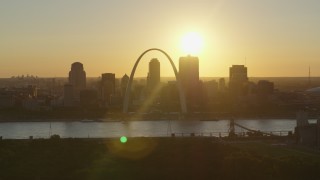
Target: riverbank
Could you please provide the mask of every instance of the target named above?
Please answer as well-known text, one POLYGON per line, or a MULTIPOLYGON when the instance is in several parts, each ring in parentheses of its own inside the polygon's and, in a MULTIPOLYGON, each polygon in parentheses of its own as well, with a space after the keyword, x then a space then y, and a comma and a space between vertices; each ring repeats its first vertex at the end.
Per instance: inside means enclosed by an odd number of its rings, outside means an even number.
MULTIPOLYGON (((80 116, 76 117, 64 116, 50 116, 50 114, 41 116, 27 116, 23 114, 11 116, 0 115, 0 123, 3 122, 72 122, 76 121, 89 122, 108 122, 131 121, 160 121, 169 120, 202 121, 211 121, 228 120, 232 119, 241 120, 259 120, 280 119, 296 120, 295 116, 239 116, 218 116, 220 117, 214 116, 203 116, 199 115, 195 116, 190 114, 182 116, 178 114, 172 115, 165 115, 151 116, 143 114, 134 114, 126 115, 120 113, 116 114, 106 114, 105 117, 96 117, 80 116)), ((310 119, 316 119, 316 117, 310 117, 310 119)))
POLYGON ((60 139, 56 137, 49 140, 40 139, 34 140, 0 140, 0 179, 75 179, 80 180, 97 179, 292 179, 320 179, 320 154, 315 151, 299 148, 292 144, 287 144, 285 140, 243 140, 211 138, 129 138, 126 143, 122 143, 117 139, 60 139))
MULTIPOLYGON (((287 119, 296 119, 296 114, 294 111, 286 113, 272 113, 268 114, 248 113, 212 112, 194 112, 182 115, 178 112, 148 113, 133 113, 123 114, 122 112, 116 111, 117 112, 102 110, 100 109, 88 111, 79 109, 69 108, 64 109, 46 110, 36 111, 20 109, 0 109, 0 122, 26 122, 30 121, 37 122, 42 121, 46 122, 53 121, 61 121, 62 118, 64 122, 65 121, 77 121, 81 120, 100 121, 127 120, 141 121, 146 120, 180 120, 178 119, 189 120, 215 121, 223 119, 287 119)), ((310 118, 318 118, 311 115, 310 114, 310 118)))
MULTIPOLYGON (((120 119, 122 118, 114 119, 63 119, 65 118, 57 119, 38 119, 34 118, 36 119, 0 119, 0 123, 11 123, 18 122, 16 123, 23 122, 81 122, 85 123, 96 122, 118 122, 137 121, 201 121, 203 122, 220 121, 231 120, 229 119, 214 119, 210 120, 196 119, 178 119, 180 118, 174 119, 140 119, 136 118, 128 119, 120 119)), ((290 120, 288 121, 297 120, 293 118, 291 119, 285 119, 287 118, 281 119, 277 119, 261 118, 257 119, 253 118, 249 118, 247 119, 244 118, 240 119, 235 119, 238 120, 282 120, 290 120)))

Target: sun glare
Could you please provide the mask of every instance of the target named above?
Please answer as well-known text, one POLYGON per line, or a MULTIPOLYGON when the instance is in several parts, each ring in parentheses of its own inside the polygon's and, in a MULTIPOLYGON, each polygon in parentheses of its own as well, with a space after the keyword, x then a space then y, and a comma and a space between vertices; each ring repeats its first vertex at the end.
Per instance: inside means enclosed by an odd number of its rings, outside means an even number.
POLYGON ((199 54, 202 49, 203 43, 202 37, 197 33, 195 32, 190 32, 186 34, 182 37, 182 41, 181 43, 183 52, 187 54, 194 55, 195 55, 199 54))

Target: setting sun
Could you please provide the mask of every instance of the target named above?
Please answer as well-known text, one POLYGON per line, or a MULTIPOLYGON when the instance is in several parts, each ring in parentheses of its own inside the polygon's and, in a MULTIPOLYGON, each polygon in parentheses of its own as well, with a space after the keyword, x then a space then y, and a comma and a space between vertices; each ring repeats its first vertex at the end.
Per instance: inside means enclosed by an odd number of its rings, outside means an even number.
POLYGON ((190 32, 186 34, 182 37, 182 44, 181 44, 183 52, 187 54, 195 55, 199 54, 202 49, 203 43, 202 37, 197 33, 195 32, 190 32))

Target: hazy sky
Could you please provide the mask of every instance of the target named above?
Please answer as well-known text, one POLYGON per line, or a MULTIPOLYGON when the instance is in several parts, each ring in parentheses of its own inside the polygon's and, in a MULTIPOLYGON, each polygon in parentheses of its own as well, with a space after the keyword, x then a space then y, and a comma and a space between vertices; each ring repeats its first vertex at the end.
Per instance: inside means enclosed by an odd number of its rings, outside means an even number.
MULTIPOLYGON (((24 74, 30 74, 42 77, 56 77, 67 76, 71 63, 78 61, 83 63, 88 76, 94 77, 106 72, 114 72, 118 78, 125 74, 129 74, 136 59, 144 50, 154 47, 160 48, 168 52, 178 67, 178 60, 180 56, 186 56, 182 52, 180 43, 183 34, 190 32, 198 32, 204 39, 203 49, 199 55, 200 63, 200 76, 228 76, 229 67, 233 64, 245 64, 245 56, 249 76, 307 76, 309 64, 313 76, 320 76, 320 0, 157 0, 13 0, 0 0, 0 77, 7 77, 24 74)), ((161 70, 162 76, 173 76, 173 71, 164 56, 156 52, 144 56, 135 76, 146 76, 148 70, 147 64, 151 58, 156 57, 161 61, 161 70)))

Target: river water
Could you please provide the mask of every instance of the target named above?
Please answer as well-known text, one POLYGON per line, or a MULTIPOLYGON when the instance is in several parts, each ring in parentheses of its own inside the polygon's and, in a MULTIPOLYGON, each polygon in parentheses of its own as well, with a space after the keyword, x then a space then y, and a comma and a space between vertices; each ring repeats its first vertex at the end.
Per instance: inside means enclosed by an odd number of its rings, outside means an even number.
MULTIPOLYGON (((190 136, 190 133, 195 133, 195 135, 210 136, 226 136, 229 129, 229 120, 209 121, 169 121, 164 120, 158 121, 136 121, 124 122, 120 121, 100 122, 84 122, 79 120, 70 122, 65 121, 45 122, 0 122, 0 135, 4 139, 25 139, 31 136, 34 138, 47 138, 54 134, 57 134, 65 138, 69 137, 78 138, 102 138, 126 136, 131 137, 157 137, 170 136, 173 132, 178 136, 190 136)), ((273 132, 271 133, 286 135, 289 131, 293 132, 296 125, 296 120, 288 119, 268 119, 264 120, 235 120, 235 122, 250 129, 263 131, 264 132, 273 132)), ((240 128, 236 128, 236 132, 247 132, 240 128)))

